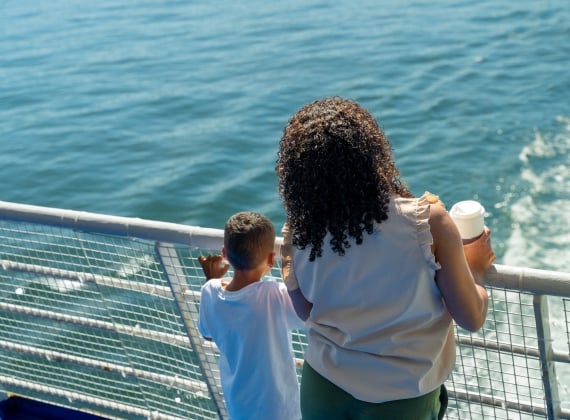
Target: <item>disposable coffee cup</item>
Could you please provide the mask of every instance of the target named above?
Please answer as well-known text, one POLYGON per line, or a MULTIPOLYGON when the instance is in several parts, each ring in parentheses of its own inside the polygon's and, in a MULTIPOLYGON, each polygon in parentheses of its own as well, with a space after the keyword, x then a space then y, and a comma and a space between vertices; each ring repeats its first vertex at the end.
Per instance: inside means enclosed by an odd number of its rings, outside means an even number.
POLYGON ((457 226, 464 243, 468 243, 478 238, 484 231, 484 217, 485 209, 479 202, 471 200, 464 201, 461 201, 453 205, 449 212, 451 217, 457 226))

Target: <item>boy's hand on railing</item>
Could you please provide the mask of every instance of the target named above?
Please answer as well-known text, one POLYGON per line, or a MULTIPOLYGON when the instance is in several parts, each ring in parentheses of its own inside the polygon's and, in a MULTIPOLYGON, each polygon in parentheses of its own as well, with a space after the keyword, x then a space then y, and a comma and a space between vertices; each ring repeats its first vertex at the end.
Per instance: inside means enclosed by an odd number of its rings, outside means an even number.
POLYGON ((202 268, 207 280, 214 278, 222 278, 226 274, 229 269, 230 265, 228 261, 224 260, 222 256, 217 254, 213 255, 210 254, 206 257, 201 255, 197 258, 202 268))

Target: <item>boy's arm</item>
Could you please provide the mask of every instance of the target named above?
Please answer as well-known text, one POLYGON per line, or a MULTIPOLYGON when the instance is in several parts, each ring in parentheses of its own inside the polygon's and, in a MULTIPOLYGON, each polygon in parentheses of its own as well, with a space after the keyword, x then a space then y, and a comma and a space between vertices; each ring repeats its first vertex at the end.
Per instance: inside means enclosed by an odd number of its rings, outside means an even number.
POLYGON ((297 315, 302 321, 306 321, 308 318, 313 305, 304 296, 299 288, 288 292, 290 298, 294 309, 297 315))
MULTIPOLYGON (((230 265, 221 255, 212 255, 210 254, 206 257, 199 255, 198 260, 205 275, 207 281, 214 278, 220 278, 224 276, 228 270, 230 265)), ((209 341, 213 341, 205 327, 206 322, 205 320, 203 302, 203 290, 200 302, 200 306, 198 328, 200 333, 205 340, 209 341)))
POLYGON ((224 276, 227 272, 230 265, 222 256, 217 254, 213 255, 210 254, 206 257, 200 255, 198 259, 207 280, 214 278, 220 278, 224 276))

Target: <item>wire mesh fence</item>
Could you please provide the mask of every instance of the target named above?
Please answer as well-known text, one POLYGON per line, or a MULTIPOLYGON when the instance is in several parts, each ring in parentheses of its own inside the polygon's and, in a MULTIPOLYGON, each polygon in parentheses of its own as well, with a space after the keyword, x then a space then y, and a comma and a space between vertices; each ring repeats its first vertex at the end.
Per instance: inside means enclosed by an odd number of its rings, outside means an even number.
MULTIPOLYGON (((6 209, 0 209, 0 348, 0 387, 10 393, 111 418, 206 419, 226 417, 217 364, 217 348, 199 336, 196 329, 200 287, 205 281, 197 256, 220 251, 221 232, 147 221, 15 205, 2 204, 6 209)), ((570 408, 564 401, 566 384, 556 374, 558 365, 567 365, 570 358, 568 303, 570 292, 563 291, 548 300, 523 288, 502 287, 500 272, 492 283, 489 314, 484 327, 473 335, 457 328, 457 365, 446 384, 451 396, 446 418, 519 419, 570 418, 570 408), (552 324, 564 339, 556 343, 562 350, 555 350, 549 329, 552 324), (549 303, 556 309, 556 319, 550 320, 549 303)), ((293 333, 293 346, 300 373, 306 341, 302 330, 293 333)), ((280 281, 279 266, 273 268, 265 280, 280 281)))

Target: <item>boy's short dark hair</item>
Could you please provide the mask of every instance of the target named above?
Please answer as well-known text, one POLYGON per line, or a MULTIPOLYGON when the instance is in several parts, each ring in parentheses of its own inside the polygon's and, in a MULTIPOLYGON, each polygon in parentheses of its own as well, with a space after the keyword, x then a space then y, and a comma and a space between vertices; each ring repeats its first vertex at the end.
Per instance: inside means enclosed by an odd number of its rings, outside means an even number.
POLYGON ((267 217, 255 212, 240 212, 231 216, 226 223, 224 231, 224 245, 229 263, 236 269, 251 269, 257 266, 273 251, 275 239, 275 229, 273 224, 267 217))

